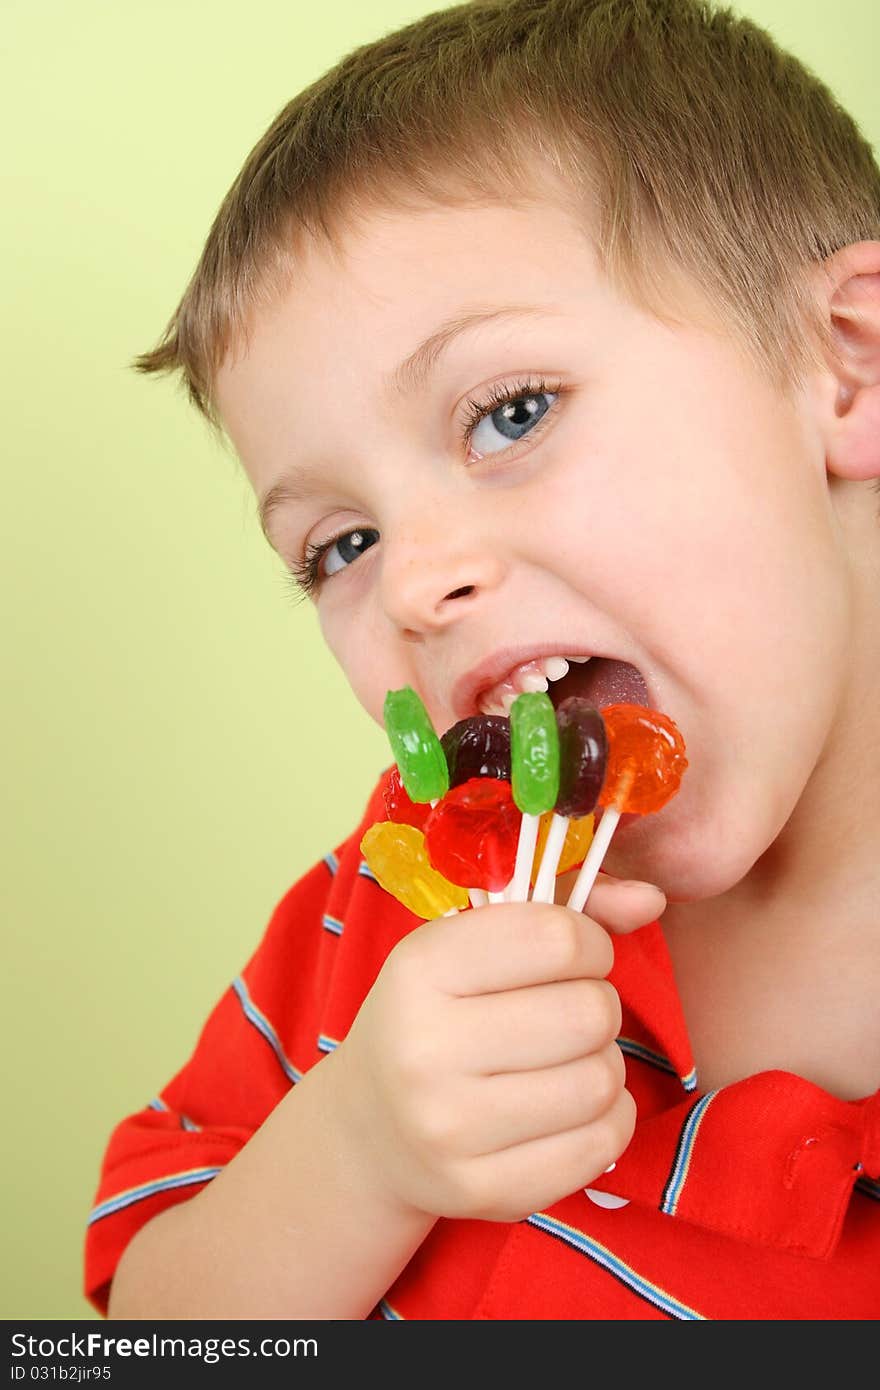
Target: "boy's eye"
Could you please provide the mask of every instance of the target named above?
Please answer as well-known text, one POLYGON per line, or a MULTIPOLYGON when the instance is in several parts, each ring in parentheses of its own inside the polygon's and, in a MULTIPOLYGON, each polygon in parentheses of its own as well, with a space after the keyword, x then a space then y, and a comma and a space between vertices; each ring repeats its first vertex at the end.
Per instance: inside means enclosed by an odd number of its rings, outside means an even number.
POLYGON ((378 530, 371 528, 358 528, 343 535, 321 547, 321 566, 324 576, 327 577, 349 565, 380 539, 378 530))
POLYGON ((511 387, 496 389, 486 401, 468 400, 467 405, 467 417, 464 432, 464 442, 482 456, 500 452, 516 443, 535 430, 536 426, 551 408, 558 396, 541 383, 521 383, 511 387))
POLYGON ((317 592, 325 580, 349 565, 380 539, 380 532, 374 528, 361 527, 342 534, 333 540, 307 545, 303 559, 291 563, 292 572, 284 577, 292 584, 296 596, 300 599, 317 592))

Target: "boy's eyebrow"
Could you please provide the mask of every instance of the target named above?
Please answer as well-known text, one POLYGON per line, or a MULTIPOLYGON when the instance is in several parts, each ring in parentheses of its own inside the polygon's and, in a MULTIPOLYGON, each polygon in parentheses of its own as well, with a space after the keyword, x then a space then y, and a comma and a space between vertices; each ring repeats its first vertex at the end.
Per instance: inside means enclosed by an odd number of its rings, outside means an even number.
MULTIPOLYGON (((545 317, 553 311, 531 305, 510 305, 490 310, 475 310, 446 321, 419 345, 383 380, 383 393, 387 399, 417 391, 424 383, 442 354, 453 340, 466 331, 491 321, 521 317, 545 317)), ((297 500, 306 495, 311 489, 307 470, 296 469, 272 485, 259 504, 258 516, 265 537, 271 543, 268 533, 268 523, 272 514, 282 503, 297 500)))
POLYGON ((268 524, 272 514, 284 503, 293 502, 307 498, 313 491, 319 475, 318 470, 298 468, 289 472, 269 488, 264 497, 260 500, 258 508, 258 517, 264 536, 271 546, 273 545, 269 532, 268 524))
POLYGON ((492 310, 475 310, 447 321, 419 345, 384 381, 384 394, 388 397, 414 392, 421 387, 446 347, 463 332, 487 322, 505 318, 545 316, 548 311, 532 305, 512 305, 492 310))

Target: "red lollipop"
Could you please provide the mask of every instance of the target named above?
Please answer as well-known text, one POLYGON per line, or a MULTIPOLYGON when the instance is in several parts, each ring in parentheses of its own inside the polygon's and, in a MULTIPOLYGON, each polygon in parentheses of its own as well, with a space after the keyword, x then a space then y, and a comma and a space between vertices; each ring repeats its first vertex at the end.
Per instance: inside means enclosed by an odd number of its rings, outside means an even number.
POLYGON ((481 777, 470 779, 450 789, 430 812, 424 830, 429 861, 438 872, 455 884, 497 892, 505 887, 513 875, 522 814, 514 803, 510 783, 500 779, 481 777))
POLYGON ((387 819, 393 822, 407 824, 424 831, 425 824, 431 812, 431 807, 428 802, 414 803, 405 790, 397 764, 392 767, 387 783, 383 790, 383 797, 387 819))

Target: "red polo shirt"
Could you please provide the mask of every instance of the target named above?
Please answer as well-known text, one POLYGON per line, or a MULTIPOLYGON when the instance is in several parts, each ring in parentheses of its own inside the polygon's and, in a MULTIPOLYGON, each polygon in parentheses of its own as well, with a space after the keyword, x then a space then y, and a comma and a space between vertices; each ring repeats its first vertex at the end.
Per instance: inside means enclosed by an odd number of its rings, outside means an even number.
MULTIPOLYGON (((627 1201, 608 1209, 582 1191, 513 1224, 440 1219, 373 1314, 392 1319, 875 1319, 880 1313, 880 1094, 847 1103, 792 1074, 774 1070, 705 1094, 699 1087, 663 934, 657 922, 616 940, 612 976, 623 1003, 622 1048, 639 1117, 634 1138, 614 1169, 593 1186, 627 1201)), ((237 1153, 301 1075, 343 1039, 389 951, 419 920, 375 883, 358 849, 365 827, 385 817, 381 779, 356 832, 294 885, 278 903, 259 948, 209 1016, 190 1061, 149 1105, 120 1122, 110 1138, 86 1240, 85 1292, 102 1314, 117 1261, 131 1236, 156 1213, 193 1195, 237 1153)))

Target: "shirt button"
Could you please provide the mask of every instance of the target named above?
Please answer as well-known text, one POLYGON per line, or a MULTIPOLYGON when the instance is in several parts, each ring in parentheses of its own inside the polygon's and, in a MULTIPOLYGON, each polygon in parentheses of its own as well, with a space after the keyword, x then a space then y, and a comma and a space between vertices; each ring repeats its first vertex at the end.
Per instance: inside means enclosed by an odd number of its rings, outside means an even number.
POLYGON ((629 1204, 629 1200, 616 1195, 595 1189, 585 1188, 584 1191, 587 1197, 598 1206, 608 1209, 616 1209, 621 1208, 629 1204))

